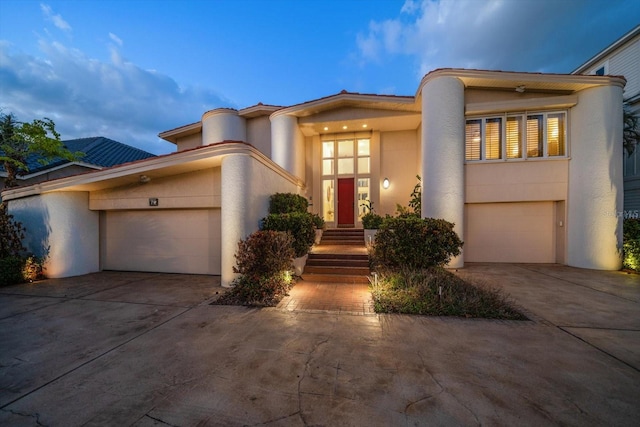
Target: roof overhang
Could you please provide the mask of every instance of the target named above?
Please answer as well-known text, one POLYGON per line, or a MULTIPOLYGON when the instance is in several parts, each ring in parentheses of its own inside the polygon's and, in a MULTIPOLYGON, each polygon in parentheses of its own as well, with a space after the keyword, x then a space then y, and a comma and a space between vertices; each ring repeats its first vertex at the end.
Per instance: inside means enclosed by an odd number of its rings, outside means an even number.
POLYGON ((47 193, 65 191, 93 191, 135 184, 140 184, 142 174, 149 180, 221 166, 223 158, 231 154, 243 154, 248 155, 264 164, 298 186, 304 186, 303 182, 277 165, 263 154, 247 143, 234 141, 225 141, 206 146, 142 160, 96 171, 6 190, 2 192, 2 200, 7 201, 47 193))
POLYGON ((604 76, 536 73, 494 71, 458 69, 437 69, 424 76, 418 88, 416 98, 421 97, 422 88, 430 81, 439 77, 454 77, 459 79, 464 85, 466 89, 477 89, 511 91, 521 90, 528 92, 551 93, 559 95, 569 95, 588 88, 607 85, 618 85, 623 88, 627 80, 620 76, 604 76))

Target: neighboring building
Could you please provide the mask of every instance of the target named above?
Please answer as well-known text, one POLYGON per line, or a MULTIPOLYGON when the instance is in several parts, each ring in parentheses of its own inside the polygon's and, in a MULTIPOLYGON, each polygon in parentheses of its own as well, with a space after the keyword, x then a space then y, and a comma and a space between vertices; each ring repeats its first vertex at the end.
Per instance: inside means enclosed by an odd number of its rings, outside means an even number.
MULTIPOLYGON (((607 75, 617 75, 624 76, 627 81, 624 92, 623 99, 628 106, 631 113, 640 117, 640 25, 639 25, 575 70, 572 74, 607 75)), ((640 209, 640 147, 638 147, 630 157, 626 151, 624 155, 624 209, 626 216, 637 216, 640 209)))
POLYGON ((283 108, 260 104, 240 110, 218 109, 204 113, 200 121, 160 133, 160 137, 177 145, 177 153, 3 192, 12 214, 40 232, 30 236, 30 248, 50 247, 46 272, 52 277, 76 275, 106 269, 211 274, 221 274, 224 286, 231 282, 237 242, 258 228, 259 220, 267 214, 269 195, 278 192, 294 192, 308 197, 313 211, 322 215, 330 227, 361 227, 359 204, 369 198, 379 214, 395 213, 396 204, 407 205, 418 174, 422 177, 422 215, 450 220, 465 242, 463 253, 449 265, 461 268, 465 262, 559 263, 583 268, 620 269, 621 220, 615 213, 622 209, 622 102, 625 79, 613 76, 567 75, 452 69, 438 69, 424 76, 414 96, 371 95, 345 92, 283 108), (391 185, 382 188, 386 177, 391 185))
MULTIPOLYGON (((76 161, 71 162, 64 159, 54 159, 46 165, 40 164, 40 156, 32 156, 27 159, 28 172, 17 177, 20 186, 31 185, 37 183, 114 166, 156 156, 140 149, 103 137, 89 137, 62 141, 65 147, 72 152, 79 152, 85 154, 76 161)), ((4 168, 0 163, 0 188, 3 188, 6 175, 4 168)))

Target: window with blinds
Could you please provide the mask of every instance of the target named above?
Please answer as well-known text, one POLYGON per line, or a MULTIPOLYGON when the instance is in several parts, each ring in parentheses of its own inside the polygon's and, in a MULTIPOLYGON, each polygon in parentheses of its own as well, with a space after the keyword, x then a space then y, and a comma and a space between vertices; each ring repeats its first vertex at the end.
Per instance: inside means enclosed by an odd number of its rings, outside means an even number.
POLYGON ((479 119, 475 120, 467 120, 466 124, 465 145, 465 156, 466 160, 480 160, 481 146, 481 141, 482 137, 481 130, 482 120, 479 119))
POLYGON ((502 159, 502 118, 492 118, 486 119, 485 126, 485 159, 490 160, 502 159))
POLYGON ((561 157, 567 155, 566 112, 546 112, 542 113, 511 114, 500 117, 474 118, 466 121, 465 133, 465 157, 467 161, 487 160, 540 158, 549 157, 561 157))
POLYGON ((523 131, 522 126, 523 120, 522 116, 516 116, 512 117, 507 117, 506 128, 506 157, 509 159, 516 159, 522 157, 522 139, 523 131))

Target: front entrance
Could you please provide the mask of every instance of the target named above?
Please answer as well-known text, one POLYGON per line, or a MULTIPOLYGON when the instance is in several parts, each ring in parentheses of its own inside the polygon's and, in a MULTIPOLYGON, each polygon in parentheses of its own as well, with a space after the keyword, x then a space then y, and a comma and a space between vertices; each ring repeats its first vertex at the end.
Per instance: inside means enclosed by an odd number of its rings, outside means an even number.
POLYGON ((354 178, 339 178, 338 181, 338 227, 354 227, 354 219, 355 215, 354 208, 354 178))

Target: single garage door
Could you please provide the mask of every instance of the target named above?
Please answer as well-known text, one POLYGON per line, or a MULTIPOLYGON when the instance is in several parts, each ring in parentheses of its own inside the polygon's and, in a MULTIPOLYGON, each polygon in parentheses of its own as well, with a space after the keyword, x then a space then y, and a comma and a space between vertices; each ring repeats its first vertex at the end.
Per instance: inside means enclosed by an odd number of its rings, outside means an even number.
POLYGON ((220 209, 215 209, 202 210, 106 211, 101 220, 101 236, 102 268, 106 270, 141 271, 200 274, 220 274, 220 209))
POLYGON ((464 251, 464 260, 471 262, 495 262, 550 263, 556 262, 555 249, 556 242, 554 230, 554 202, 528 202, 524 203, 500 203, 466 204, 466 225, 464 251))

